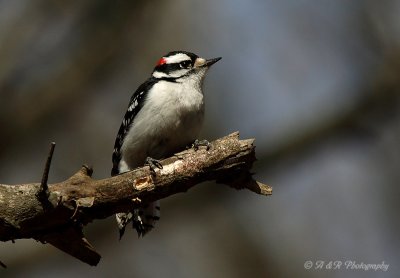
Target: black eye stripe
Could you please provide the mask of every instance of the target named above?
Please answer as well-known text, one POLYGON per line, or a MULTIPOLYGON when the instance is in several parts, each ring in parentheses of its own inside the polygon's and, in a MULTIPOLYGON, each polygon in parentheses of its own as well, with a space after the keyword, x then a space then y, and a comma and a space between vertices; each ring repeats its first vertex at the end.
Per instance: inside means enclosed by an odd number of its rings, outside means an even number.
POLYGON ((185 61, 180 62, 180 66, 184 68, 186 68, 190 66, 191 64, 192 66, 192 61, 187 60, 185 61))
POLYGON ((182 69, 181 65, 184 67, 182 68, 187 68, 190 64, 191 66, 193 62, 188 60, 187 60, 177 63, 163 64, 156 67, 156 71, 167 73, 167 74, 174 71, 182 69))
POLYGON ((180 67, 178 63, 175 63, 171 64, 164 64, 162 65, 157 67, 157 71, 163 72, 165 73, 169 73, 173 71, 175 71, 179 69, 180 69, 180 67))

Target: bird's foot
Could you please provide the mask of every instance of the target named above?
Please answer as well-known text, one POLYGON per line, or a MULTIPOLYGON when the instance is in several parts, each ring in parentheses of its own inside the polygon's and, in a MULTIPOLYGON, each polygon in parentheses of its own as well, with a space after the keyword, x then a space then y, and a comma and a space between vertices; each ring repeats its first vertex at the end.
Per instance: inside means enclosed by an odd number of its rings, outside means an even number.
POLYGON ((153 159, 155 158, 147 157, 146 159, 146 163, 150 168, 151 172, 155 173, 155 171, 158 167, 158 169, 163 169, 163 167, 159 160, 153 159))
POLYGON ((200 140, 196 139, 192 145, 192 146, 196 151, 198 150, 200 146, 205 146, 207 151, 208 150, 211 148, 211 143, 207 140, 200 140))

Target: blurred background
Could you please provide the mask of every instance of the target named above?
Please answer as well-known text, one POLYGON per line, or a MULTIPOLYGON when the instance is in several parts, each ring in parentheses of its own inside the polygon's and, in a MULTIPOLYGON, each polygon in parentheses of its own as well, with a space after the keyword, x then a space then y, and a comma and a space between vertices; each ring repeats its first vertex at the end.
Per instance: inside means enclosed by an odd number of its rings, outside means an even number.
POLYGON ((274 187, 272 197, 263 197, 248 191, 239 192, 224 186, 211 183, 197 186, 188 192, 162 200, 162 217, 156 229, 141 240, 131 229, 119 243, 114 217, 90 224, 84 232, 103 258, 97 267, 91 267, 50 246, 30 240, 0 243, 0 258, 9 268, 0 270, 0 277, 320 277, 399 277, 400 239, 399 235, 400 155, 400 1, 293 0, 277 1, 191 1, 183 0, 161 1, 19 1, 0 1, 0 182, 6 184, 39 182, 51 140, 57 143, 50 174, 50 182, 62 181, 77 171, 84 162, 94 166, 94 179, 109 177, 114 140, 131 95, 150 74, 159 58, 171 50, 188 50, 206 58, 223 57, 210 71, 205 81, 206 119, 201 138, 212 140, 238 130, 243 138, 256 138, 258 160, 255 166, 257 179, 274 187), (388 271, 338 270, 305 270, 304 263, 308 261, 350 261, 358 263, 389 264, 388 271))

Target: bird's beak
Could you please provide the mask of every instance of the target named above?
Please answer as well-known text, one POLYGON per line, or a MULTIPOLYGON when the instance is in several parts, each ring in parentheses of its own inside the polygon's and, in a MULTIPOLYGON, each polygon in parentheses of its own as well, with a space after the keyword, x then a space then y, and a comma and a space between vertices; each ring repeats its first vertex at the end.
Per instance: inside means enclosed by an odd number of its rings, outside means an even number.
POLYGON ((194 67, 198 68, 201 67, 208 67, 212 65, 221 59, 221 57, 217 57, 219 58, 214 58, 206 60, 202 58, 197 58, 194 64, 194 67))

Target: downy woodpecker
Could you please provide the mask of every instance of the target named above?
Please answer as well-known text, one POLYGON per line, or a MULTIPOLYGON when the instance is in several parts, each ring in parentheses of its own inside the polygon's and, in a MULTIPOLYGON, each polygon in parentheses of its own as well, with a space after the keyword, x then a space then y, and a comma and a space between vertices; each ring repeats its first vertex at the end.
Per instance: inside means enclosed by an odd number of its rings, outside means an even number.
MULTIPOLYGON (((134 93, 131 98, 126 112, 116 138, 112 157, 113 167, 111 172, 112 176, 143 166, 147 162, 152 167, 161 167, 157 160, 170 156, 194 142, 201 128, 204 114, 204 101, 202 89, 202 84, 208 68, 222 58, 217 58, 206 60, 192 53, 184 51, 173 51, 162 57, 158 62, 150 78, 145 81, 134 93)), ((131 221, 139 236, 143 236, 154 227, 155 223, 160 217, 160 208, 159 201, 144 205, 138 209, 134 209, 128 213, 116 213, 117 222, 121 238, 125 230, 126 225, 131 221)))

